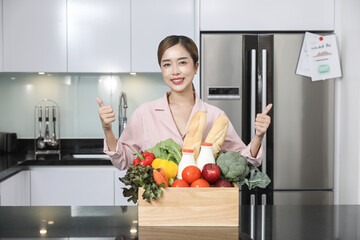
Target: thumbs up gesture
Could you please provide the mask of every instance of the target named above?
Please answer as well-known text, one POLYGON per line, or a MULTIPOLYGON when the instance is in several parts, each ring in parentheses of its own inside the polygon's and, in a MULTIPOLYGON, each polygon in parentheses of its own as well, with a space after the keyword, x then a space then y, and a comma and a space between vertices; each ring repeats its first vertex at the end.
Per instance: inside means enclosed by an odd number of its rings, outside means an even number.
POLYGON ((112 122, 114 122, 116 118, 115 115, 115 113, 111 105, 104 105, 103 101, 99 98, 95 98, 98 103, 100 108, 99 109, 99 116, 101 120, 104 131, 112 130, 112 122))
POLYGON ((272 108, 272 104, 268 104, 264 111, 262 113, 258 113, 256 117, 255 124, 256 135, 260 137, 263 137, 265 134, 271 122, 271 120, 270 116, 267 115, 271 109, 272 108))

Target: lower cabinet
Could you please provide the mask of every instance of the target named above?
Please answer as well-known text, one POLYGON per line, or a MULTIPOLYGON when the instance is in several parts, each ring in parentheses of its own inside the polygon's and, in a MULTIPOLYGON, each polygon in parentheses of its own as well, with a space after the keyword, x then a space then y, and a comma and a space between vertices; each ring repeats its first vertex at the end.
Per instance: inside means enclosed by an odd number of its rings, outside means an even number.
POLYGON ((30 171, 22 171, 5 180, 0 183, 0 206, 30 206, 30 171))
POLYGON ((75 206, 98 205, 114 205, 114 171, 113 167, 104 167, 100 166, 94 167, 70 167, 37 167, 31 169, 31 206, 42 206, 71 205, 75 206))
POLYGON ((123 206, 136 205, 131 202, 127 202, 127 199, 123 197, 123 188, 125 185, 118 179, 126 174, 126 170, 121 171, 112 166, 34 166, 27 170, 22 171, 0 183, 0 206, 108 206, 121 205, 123 206))

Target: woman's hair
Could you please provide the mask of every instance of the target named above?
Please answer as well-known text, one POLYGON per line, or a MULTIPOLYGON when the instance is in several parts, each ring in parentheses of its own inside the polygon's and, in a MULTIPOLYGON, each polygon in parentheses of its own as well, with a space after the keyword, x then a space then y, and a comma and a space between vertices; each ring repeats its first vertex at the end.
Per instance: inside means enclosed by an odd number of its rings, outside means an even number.
POLYGON ((166 50, 170 48, 175 45, 180 44, 188 51, 191 56, 192 60, 193 58, 194 66, 198 61, 199 57, 198 54, 198 50, 196 45, 193 40, 188 37, 180 35, 171 35, 162 40, 159 45, 157 54, 158 56, 158 62, 161 67, 161 61, 162 57, 166 50))

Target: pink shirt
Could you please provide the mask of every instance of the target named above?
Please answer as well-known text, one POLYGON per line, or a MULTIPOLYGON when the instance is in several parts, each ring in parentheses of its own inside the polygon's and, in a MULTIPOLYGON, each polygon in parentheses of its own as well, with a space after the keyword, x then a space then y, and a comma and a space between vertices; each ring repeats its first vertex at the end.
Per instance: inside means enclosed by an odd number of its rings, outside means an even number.
MULTIPOLYGON (((109 151, 105 139, 104 144, 104 151, 110 158, 114 166, 121 170, 128 168, 132 162, 137 157, 132 154, 134 152, 141 152, 154 146, 159 142, 166 139, 171 138, 182 147, 185 135, 180 135, 172 116, 167 99, 168 92, 165 96, 157 100, 143 104, 135 110, 117 142, 117 146, 115 152, 109 151)), ((260 166, 262 158, 262 145, 260 148, 256 157, 252 158, 250 151, 250 144, 246 146, 236 132, 230 121, 229 124, 227 134, 221 150, 228 151, 235 151, 240 153, 247 158, 249 162, 256 166, 260 166)), ((217 117, 226 113, 220 109, 202 101, 195 92, 195 102, 189 119, 186 128, 195 112, 200 111, 204 111, 207 116, 206 126, 203 135, 203 142, 217 117)))

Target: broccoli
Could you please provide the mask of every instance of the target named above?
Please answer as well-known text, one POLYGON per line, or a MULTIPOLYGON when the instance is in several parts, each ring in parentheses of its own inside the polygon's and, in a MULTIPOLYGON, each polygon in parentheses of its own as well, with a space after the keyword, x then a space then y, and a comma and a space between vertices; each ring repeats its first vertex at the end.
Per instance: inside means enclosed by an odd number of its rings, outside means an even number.
POLYGON ((236 182, 244 180, 249 173, 250 169, 247 162, 246 158, 239 153, 237 152, 228 152, 221 154, 217 159, 217 164, 220 168, 222 173, 226 179, 236 182))

